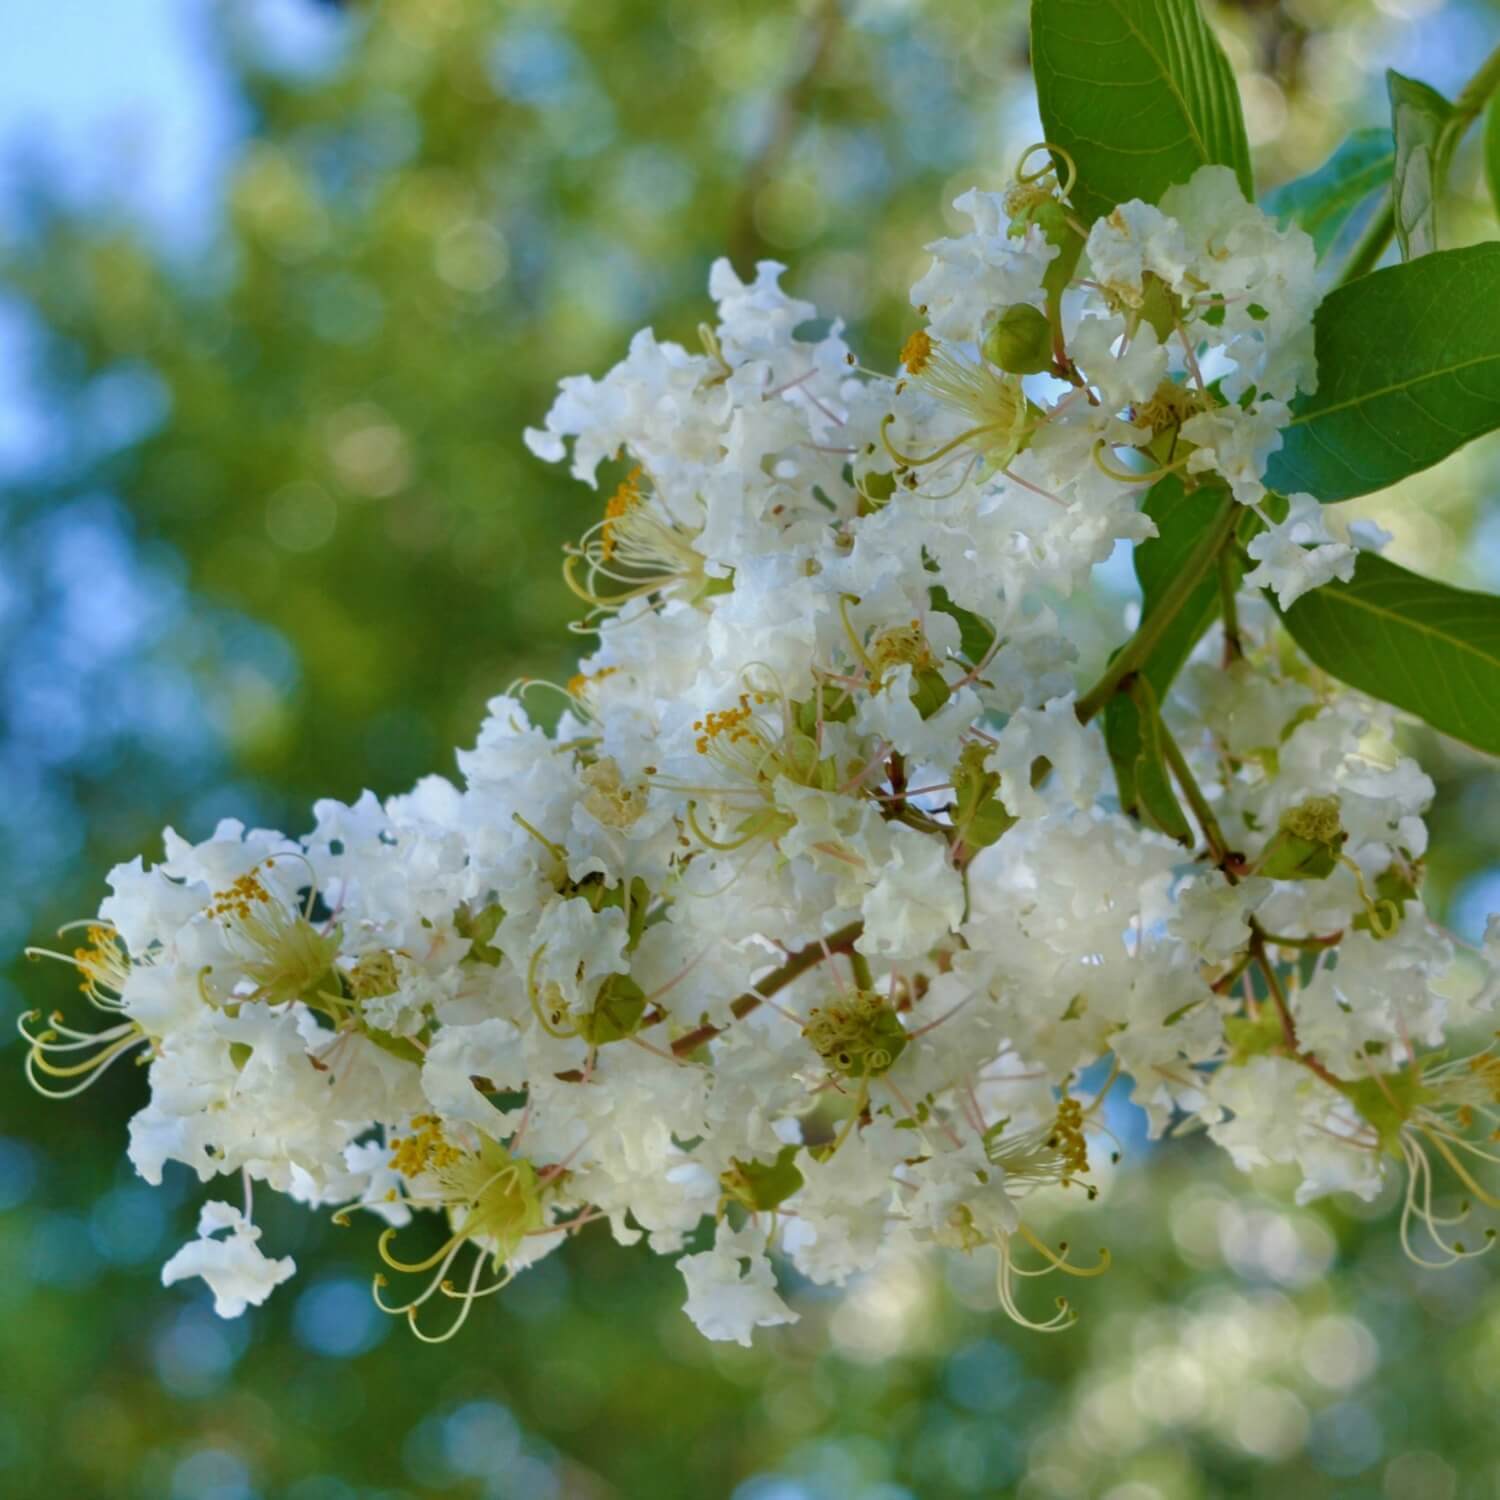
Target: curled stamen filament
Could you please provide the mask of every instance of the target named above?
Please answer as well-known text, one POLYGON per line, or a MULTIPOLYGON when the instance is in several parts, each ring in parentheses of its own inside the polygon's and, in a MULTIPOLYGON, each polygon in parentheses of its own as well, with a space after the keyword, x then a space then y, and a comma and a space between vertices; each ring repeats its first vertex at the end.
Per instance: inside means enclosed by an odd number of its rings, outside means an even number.
POLYGON ((934 451, 924 456, 908 455, 897 449, 889 439, 887 429, 895 420, 894 414, 889 414, 883 419, 880 430, 882 443, 890 457, 897 463, 909 468, 914 468, 928 465, 945 456, 984 433, 995 429, 993 424, 980 424, 964 431, 934 451))
POLYGON ((1159 466, 1155 469, 1142 472, 1113 467, 1104 457, 1109 445, 1102 438, 1093 448, 1093 460, 1096 467, 1108 477, 1129 485, 1142 485, 1151 484, 1181 469, 1187 462, 1186 456, 1172 463, 1159 466))
POLYGON ((1066 201, 1069 197, 1077 179, 1076 165, 1070 153, 1060 146, 1045 141, 1031 144, 1022 154, 1015 170, 1015 180, 1023 185, 1040 181, 1050 174, 1056 175, 1056 164, 1051 159, 1042 167, 1033 172, 1025 171, 1026 164, 1037 152, 1047 152, 1051 158, 1060 159, 1066 170, 1066 178, 1059 183, 1059 196, 1066 201))
POLYGON ((578 1036, 577 1027, 563 1028, 554 1017, 549 1017, 542 999, 540 987, 537 982, 537 972, 548 945, 542 943, 533 954, 528 967, 527 990, 532 1009, 539 1023, 547 1034, 559 1040, 565 1040, 578 1036))
POLYGON ((1339 854, 1339 861, 1349 868, 1355 877, 1361 901, 1370 924, 1372 936, 1378 940, 1387 938, 1394 933, 1401 920, 1401 909, 1399 904, 1390 898, 1382 898, 1378 901, 1371 897, 1362 870, 1356 861, 1346 854, 1339 854))
POLYGON ((30 1045, 24 1065, 28 1081, 37 1092, 54 1099, 72 1098, 83 1092, 120 1058, 149 1039, 136 1021, 127 1021, 99 1033, 84 1033, 65 1026, 58 1015, 50 1016, 48 1027, 34 1034, 26 1029, 28 1022, 35 1023, 40 1013, 32 1010, 18 1019, 18 1031, 30 1045), (90 1055, 78 1061, 56 1062, 52 1056, 90 1051, 90 1055), (38 1075, 51 1079, 80 1081, 61 1088, 48 1086, 38 1075))

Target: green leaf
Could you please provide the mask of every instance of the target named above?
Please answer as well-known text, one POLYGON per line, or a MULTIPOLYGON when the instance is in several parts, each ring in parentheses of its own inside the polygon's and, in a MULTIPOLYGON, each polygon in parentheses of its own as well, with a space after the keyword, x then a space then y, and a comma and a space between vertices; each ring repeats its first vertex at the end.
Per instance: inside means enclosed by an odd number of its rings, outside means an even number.
POLYGON ((1444 96, 1425 84, 1388 69, 1387 82, 1395 141, 1393 202, 1395 226, 1403 260, 1411 260, 1437 249, 1437 206, 1451 153, 1457 138, 1454 107, 1444 96))
MULTIPOLYGON (((1116 693, 1105 708, 1104 739, 1114 767, 1122 810, 1130 815, 1144 817, 1174 838, 1191 838, 1191 831, 1179 805, 1161 751, 1153 712, 1143 712, 1139 691, 1116 693)), ((1177 475, 1168 475, 1151 488, 1142 507, 1157 525, 1158 535, 1134 548, 1134 566, 1143 594, 1142 619, 1147 617, 1200 542, 1205 527, 1223 503, 1226 492, 1220 484, 1207 484, 1188 491, 1177 475)), ((1197 642, 1219 614, 1219 580, 1211 571, 1191 593, 1139 673, 1151 702, 1162 703, 1176 675, 1197 642)))
POLYGON ((1283 494, 1305 491, 1328 503, 1380 490, 1434 464, 1463 445, 1500 425, 1500 241, 1470 247, 1436 252, 1361 277, 1331 292, 1319 308, 1314 321, 1319 384, 1316 394, 1297 399, 1281 447, 1268 464, 1266 485, 1283 494))
POLYGON ((1154 203, 1170 185, 1186 181, 1203 164, 1222 164, 1234 169, 1247 199, 1254 194, 1246 133, 1233 71, 1194 0, 1033 0, 1031 14, 1032 61, 1041 117, 1048 142, 1069 152, 1080 176, 1071 200, 1087 222, 1136 197, 1154 203))
POLYGON ((1284 228, 1296 225, 1312 236, 1319 261, 1328 253, 1356 211, 1369 196, 1390 183, 1396 153, 1392 132, 1382 127, 1353 131, 1324 163, 1314 171, 1273 191, 1266 197, 1264 207, 1284 228))
POLYGON ((1104 729, 1107 749, 1114 767, 1122 811, 1143 821, 1185 844, 1192 843, 1192 830, 1181 807, 1162 748, 1158 705, 1143 677, 1136 680, 1130 692, 1116 695, 1106 710, 1104 729))
POLYGON ((1500 91, 1492 95, 1486 112, 1483 136, 1483 149, 1485 172, 1496 213, 1500 215, 1500 91))
POLYGON ((1433 727, 1493 754, 1500 754, 1500 597, 1462 590, 1416 575, 1372 553, 1361 553, 1351 582, 1332 582, 1301 597, 1282 617, 1297 643, 1317 665, 1354 688, 1418 715, 1433 727))
MULTIPOLYGON (((1179 476, 1169 475, 1158 482, 1147 495, 1141 509, 1156 523, 1158 535, 1134 548, 1133 565, 1143 593, 1142 618, 1146 617, 1197 547, 1206 526, 1221 506, 1227 493, 1221 482, 1200 483, 1196 489, 1185 489, 1179 476)), ((1199 639, 1219 615, 1219 584, 1211 570, 1195 589, 1157 645, 1143 671, 1159 701, 1163 701, 1174 677, 1199 639)))

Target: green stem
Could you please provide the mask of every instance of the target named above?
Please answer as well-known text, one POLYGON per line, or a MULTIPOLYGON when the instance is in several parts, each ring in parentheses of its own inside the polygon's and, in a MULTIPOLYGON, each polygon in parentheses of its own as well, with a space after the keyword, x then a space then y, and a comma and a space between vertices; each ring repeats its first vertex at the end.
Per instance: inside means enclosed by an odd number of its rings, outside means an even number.
POLYGON ((847 952, 856 986, 862 991, 871 991, 874 985, 873 976, 867 959, 852 946, 847 952))
POLYGON ((1384 253, 1394 235, 1395 227, 1394 207, 1391 195, 1387 192, 1381 207, 1374 216, 1351 252, 1337 284, 1344 285, 1372 271, 1384 253))
POLYGON ((1241 507, 1227 493, 1193 552, 1139 624, 1135 633, 1117 653, 1098 682, 1076 703, 1076 715, 1084 724, 1100 711, 1126 680, 1143 667, 1214 562, 1225 542, 1233 535, 1241 507))
POLYGON ((1240 632, 1237 605, 1237 581, 1234 570, 1234 559, 1230 549, 1225 548, 1218 554, 1217 563, 1221 611, 1224 635, 1223 663, 1225 667, 1242 658, 1244 654, 1240 632))
POLYGON ((1215 814, 1193 775, 1179 746, 1158 714, 1157 730, 1164 758, 1197 819, 1215 865, 1221 869, 1231 884, 1236 883, 1236 876, 1231 867, 1231 852, 1215 814))
MULTIPOLYGON (((1444 133, 1447 138, 1447 152, 1451 154, 1500 84, 1500 47, 1496 47, 1453 100, 1453 113, 1444 133)), ((1394 203, 1388 193, 1383 204, 1364 232, 1352 251, 1337 284, 1343 285, 1373 270, 1384 253, 1395 232, 1394 203)))
POLYGON ((1455 126, 1460 136, 1484 108, 1490 97, 1500 85, 1500 46, 1497 46, 1491 53, 1454 100, 1455 126))

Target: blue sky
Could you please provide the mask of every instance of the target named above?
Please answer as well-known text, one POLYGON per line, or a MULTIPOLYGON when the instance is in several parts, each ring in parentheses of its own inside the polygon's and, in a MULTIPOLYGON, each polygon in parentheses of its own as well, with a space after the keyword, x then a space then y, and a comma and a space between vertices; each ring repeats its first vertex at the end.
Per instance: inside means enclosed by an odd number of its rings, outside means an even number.
MULTIPOLYGON (((0 227, 15 183, 18 156, 43 165, 71 196, 84 201, 117 200, 143 216, 159 236, 189 252, 211 226, 217 178, 245 123, 213 49, 214 0, 4 0, 0 5, 0 227)), ((328 58, 342 21, 312 0, 232 0, 233 10, 251 26, 261 48, 288 70, 316 69, 328 58)))
POLYGON ((240 128, 233 98, 212 58, 205 33, 207 7, 184 0, 6 0, 0 7, 0 182, 7 197, 14 188, 17 153, 61 180, 71 198, 115 197, 121 193, 163 233, 201 233, 215 178, 240 128))

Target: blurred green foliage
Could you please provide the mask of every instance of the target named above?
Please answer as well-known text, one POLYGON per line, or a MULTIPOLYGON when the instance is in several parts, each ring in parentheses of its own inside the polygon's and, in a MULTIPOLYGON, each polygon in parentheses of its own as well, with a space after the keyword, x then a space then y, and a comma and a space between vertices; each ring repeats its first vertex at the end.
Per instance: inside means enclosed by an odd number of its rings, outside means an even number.
MULTIPOLYGON (((107 215, 66 212, 40 183, 5 269, 36 330, 34 378, 62 435, 48 464, 10 489, 0 531, 30 580, 31 635, 2 635, 17 662, 70 589, 114 609, 97 556, 75 539, 101 496, 113 497, 147 629, 140 659, 83 650, 59 662, 108 736, 47 761, 50 864, 6 850, 6 898, 42 929, 93 907, 108 863, 154 845, 163 821, 203 834, 211 809, 301 827, 313 796, 398 791, 473 737, 485 700, 519 675, 566 677, 575 648, 557 548, 594 519, 596 500, 522 448, 561 374, 607 366, 637 325, 692 342, 713 256, 791 258, 790 286, 851 323, 872 364, 886 364, 908 323, 904 294, 955 190, 1000 183, 1036 132, 1020 0, 512 0, 393 0, 348 10, 338 57, 308 75, 277 72, 228 4, 214 33, 251 120, 212 245, 188 258, 107 215), (134 415, 118 442, 100 438, 100 391, 134 415), (194 701, 166 703, 164 662, 194 701)), ((1500 1489, 1500 1452, 1482 1396, 1500 1381, 1500 1302, 1481 1267, 1423 1277, 1401 1262, 1386 1218, 1287 1209, 1184 1141, 1124 1168, 1103 1211, 1117 1268, 1078 1299, 1087 1321, 1066 1338, 1023 1336, 996 1317, 985 1265, 896 1263, 843 1302, 803 1287, 803 1322, 744 1351, 705 1344, 684 1320, 672 1266, 586 1236, 488 1307, 455 1346, 420 1347, 370 1307, 371 1242, 280 1204, 262 1206, 268 1247, 298 1256, 300 1279, 240 1323, 218 1323, 202 1297, 161 1291, 155 1270, 193 1220, 185 1181, 155 1193, 132 1180, 119 1152, 141 1081, 118 1071, 73 1107, 45 1106, 23 1091, 14 1047, 0 1142, 0 1492, 104 1500, 343 1500, 447 1495, 862 1500, 1010 1494, 1033 1500, 1191 1500, 1222 1495, 1339 1500, 1477 1500, 1500 1489)), ((1265 185, 1313 167, 1349 127, 1379 119, 1367 58, 1434 5, 1291 0, 1218 6, 1265 185)), ((1496 779, 1470 755, 1431 745, 1444 790, 1435 819, 1442 896, 1495 856, 1496 779)), ((1459 577, 1494 446, 1444 474, 1400 540, 1459 577)), ((15 978, 30 1004, 61 1000, 67 977, 31 969, 15 978)), ((1478 164, 1459 163, 1457 192, 1477 194, 1478 164)), ((1119 619, 1109 599, 1082 632, 1119 619)))

